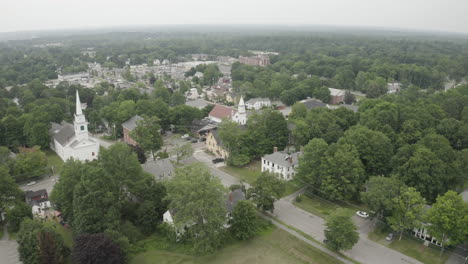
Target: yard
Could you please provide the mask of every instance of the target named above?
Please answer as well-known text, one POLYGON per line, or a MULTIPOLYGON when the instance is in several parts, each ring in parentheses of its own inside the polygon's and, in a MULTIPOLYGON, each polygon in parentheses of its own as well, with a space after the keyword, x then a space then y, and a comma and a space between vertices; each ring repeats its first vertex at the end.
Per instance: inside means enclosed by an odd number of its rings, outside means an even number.
POLYGON ((402 253, 406 255, 414 258, 424 263, 429 264, 440 264, 445 263, 448 257, 448 254, 444 253, 441 258, 439 258, 440 252, 440 248, 432 244, 428 247, 424 246, 423 241, 417 238, 410 235, 404 235, 401 241, 398 240, 400 236, 396 235, 394 240, 390 243, 385 240, 386 235, 387 236, 388 232, 381 230, 377 229, 373 232, 369 233, 368 237, 372 240, 402 253))
POLYGON ((146 252, 137 255, 131 259, 130 264, 149 264, 156 263, 160 264, 169 263, 187 264, 204 263, 210 264, 219 263, 269 263, 312 263, 316 264, 327 263, 341 263, 336 259, 309 245, 303 242, 286 232, 273 227, 250 241, 238 241, 225 247, 219 251, 213 254, 205 256, 193 256, 177 248, 169 247, 165 249, 160 247, 165 243, 159 243, 157 237, 152 237, 152 242, 146 252))
MULTIPOLYGON (((225 172, 249 184, 253 184, 258 177, 261 173, 261 161, 255 161, 250 163, 244 167, 237 167, 229 166, 221 167, 220 169, 225 172)), ((300 186, 293 181, 288 181, 286 185, 286 190, 283 196, 287 196, 299 190, 300 186)))
POLYGON ((53 151, 49 149, 48 149, 43 152, 46 154, 48 165, 51 169, 52 165, 55 173, 58 173, 61 169, 64 163, 62 159, 53 151))
POLYGON ((322 218, 327 218, 332 212, 338 208, 344 208, 348 209, 353 213, 359 209, 356 208, 348 204, 341 202, 331 202, 327 200, 314 196, 308 195, 301 195, 300 202, 296 200, 292 203, 296 206, 310 213, 321 217, 322 218))

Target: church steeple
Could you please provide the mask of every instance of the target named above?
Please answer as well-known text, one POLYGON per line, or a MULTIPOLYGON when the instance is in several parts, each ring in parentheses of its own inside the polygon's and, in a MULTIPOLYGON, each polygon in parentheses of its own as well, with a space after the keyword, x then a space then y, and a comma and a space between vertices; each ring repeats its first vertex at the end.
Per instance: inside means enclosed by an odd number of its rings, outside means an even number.
POLYGON ((88 123, 85 118, 85 115, 83 114, 80 100, 78 90, 76 92, 76 112, 74 116, 74 127, 76 139, 79 140, 88 139, 88 129, 87 127, 88 123))
POLYGON ((238 112, 242 114, 246 113, 244 101, 242 96, 241 96, 238 106, 238 112))

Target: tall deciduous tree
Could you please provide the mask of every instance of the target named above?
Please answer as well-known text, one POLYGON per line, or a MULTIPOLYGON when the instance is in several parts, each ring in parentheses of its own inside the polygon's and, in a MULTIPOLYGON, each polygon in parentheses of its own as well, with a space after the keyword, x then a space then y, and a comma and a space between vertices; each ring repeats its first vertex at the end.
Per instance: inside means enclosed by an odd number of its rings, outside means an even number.
POLYGON ((389 224, 394 230, 400 232, 399 240, 401 240, 403 233, 403 231, 409 229, 420 226, 422 218, 424 212, 425 200, 421 196, 419 192, 414 188, 410 187, 404 189, 400 195, 392 199, 393 205, 392 215, 388 219, 389 224))
POLYGON ((8 169, 0 165, 0 213, 5 212, 9 207, 19 201, 22 201, 23 197, 23 193, 13 179, 8 173, 8 169))
POLYGON ((154 153, 160 149, 163 143, 162 137, 160 132, 161 128, 159 124, 159 119, 156 117, 150 117, 146 116, 141 120, 137 121, 137 125, 135 129, 130 132, 130 136, 146 151, 150 152, 154 159, 154 153))
POLYGON ((194 249, 199 252, 210 252, 220 247, 222 243, 222 230, 226 220, 226 211, 224 194, 225 190, 219 179, 215 177, 209 172, 207 168, 200 164, 195 164, 181 168, 176 171, 175 177, 167 182, 167 186, 168 198, 170 202, 169 208, 178 210, 173 217, 176 230, 188 227, 184 234, 187 238, 193 242, 194 249))
POLYGON ((253 237, 256 233, 258 229, 258 225, 257 212, 254 206, 250 201, 245 200, 243 201, 239 201, 236 205, 232 214, 231 230, 236 237, 242 240, 245 240, 253 237))
POLYGON ((463 201, 462 197, 453 191, 449 191, 442 196, 438 196, 436 202, 432 206, 427 213, 426 221, 431 224, 427 226, 429 233, 443 244, 442 250, 449 245, 455 245, 463 241, 468 234, 468 204, 463 201))
POLYGON ((252 188, 248 189, 248 197, 258 206, 256 207, 264 211, 268 211, 273 212, 274 208, 274 202, 280 198, 285 191, 285 181, 281 180, 276 174, 267 172, 263 172, 256 180, 252 186, 252 188))
POLYGON ((190 156, 193 154, 193 149, 191 144, 190 143, 186 143, 186 144, 177 145, 173 150, 172 152, 175 156, 176 154, 176 161, 178 164, 181 160, 190 156))
POLYGON ((366 184, 366 191, 361 193, 361 199, 364 203, 368 205, 369 209, 378 213, 382 217, 386 215, 389 215, 393 208, 393 203, 392 199, 399 196, 402 188, 405 186, 401 181, 394 177, 389 178, 381 176, 374 176, 369 179, 366 184))
POLYGON ((357 243, 359 239, 359 234, 356 225, 352 222, 350 214, 346 209, 339 208, 331 215, 330 215, 326 221, 325 238, 328 240, 327 245, 336 250, 346 250, 350 249, 357 243))
POLYGON ((118 244, 113 241, 108 235, 101 233, 97 234, 83 234, 76 237, 73 250, 73 262, 77 264, 124 264, 126 260, 125 255, 123 251, 118 244))

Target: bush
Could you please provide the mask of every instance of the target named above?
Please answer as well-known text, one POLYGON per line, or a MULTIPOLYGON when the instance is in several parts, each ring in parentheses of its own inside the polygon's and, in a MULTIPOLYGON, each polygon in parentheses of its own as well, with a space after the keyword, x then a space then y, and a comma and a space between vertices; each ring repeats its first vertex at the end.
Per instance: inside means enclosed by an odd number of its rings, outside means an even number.
POLYGON ((295 199, 296 202, 301 203, 303 199, 302 196, 303 195, 298 195, 295 199))
POLYGON ((133 244, 143 239, 143 236, 139 229, 133 224, 129 221, 125 221, 120 227, 120 230, 122 234, 128 238, 129 242, 133 244))

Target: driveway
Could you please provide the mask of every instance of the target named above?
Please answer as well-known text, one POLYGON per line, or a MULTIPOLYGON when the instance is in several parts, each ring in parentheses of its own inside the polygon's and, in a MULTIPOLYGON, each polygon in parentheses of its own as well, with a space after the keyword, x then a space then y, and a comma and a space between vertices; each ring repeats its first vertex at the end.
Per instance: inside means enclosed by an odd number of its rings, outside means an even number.
POLYGON ((4 226, 4 234, 2 238, 0 238, 0 263, 3 264, 17 264, 21 263, 19 260, 19 255, 17 249, 18 245, 16 241, 14 240, 8 240, 8 235, 6 226, 4 226))
MULTIPOLYGON (((359 226, 360 238, 357 244, 350 250, 343 252, 347 256, 363 263, 376 264, 374 263, 385 264, 406 264, 410 263, 417 264, 423 263, 375 242, 367 238, 367 234, 372 227, 373 223, 369 220, 361 219, 353 217, 353 221, 359 226)), ((305 211, 293 205, 294 194, 278 200, 275 204, 275 208, 273 216, 290 226, 296 228, 309 235, 318 241, 323 241, 324 237, 325 222, 324 219, 305 211)), ((215 176, 219 177, 225 186, 239 183, 238 179, 216 168, 212 163, 213 156, 205 153, 203 148, 195 150, 194 155, 195 159, 206 164, 211 170, 215 176)))
POLYGON ((36 182, 36 184, 29 186, 26 184, 20 185, 20 188, 24 191, 35 191, 43 189, 46 189, 48 194, 50 195, 51 191, 52 191, 53 187, 59 178, 59 175, 55 175, 53 176, 49 176, 51 177, 46 176, 43 178, 39 180, 35 180, 36 182))

